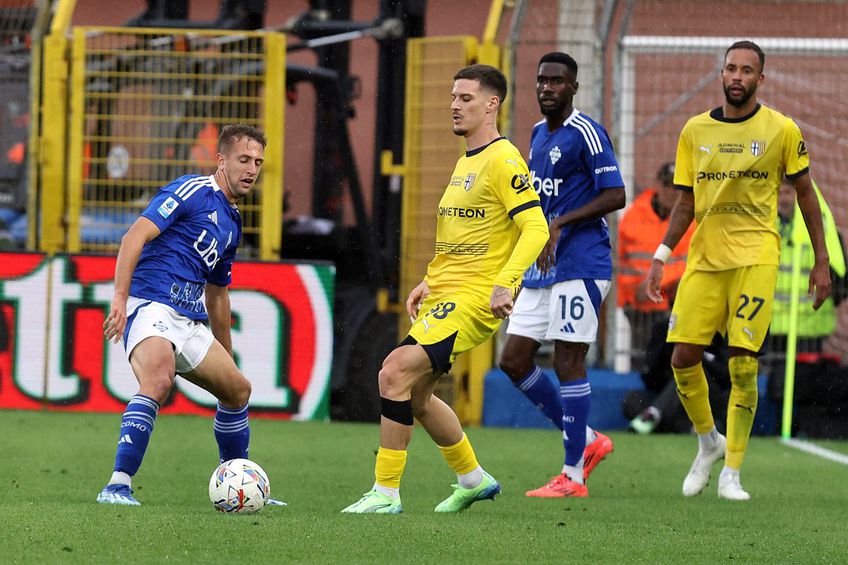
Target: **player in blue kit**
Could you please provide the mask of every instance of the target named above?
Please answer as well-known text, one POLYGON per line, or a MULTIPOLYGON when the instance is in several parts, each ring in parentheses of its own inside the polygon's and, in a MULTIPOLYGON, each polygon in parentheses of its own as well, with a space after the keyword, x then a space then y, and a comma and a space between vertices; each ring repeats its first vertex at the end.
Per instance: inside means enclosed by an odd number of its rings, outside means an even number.
POLYGON ((230 329, 231 313, 227 287, 231 282, 231 269, 242 234, 242 219, 236 204, 252 190, 262 167, 266 142, 265 134, 253 126, 229 125, 223 128, 218 140, 217 171, 211 176, 185 175, 162 187, 123 237, 117 258, 114 297, 103 327, 106 340, 123 341, 127 356, 140 386, 137 394, 130 399, 121 421, 114 471, 106 487, 98 495, 97 502, 107 504, 138 505, 130 483, 141 464, 160 406, 167 399, 177 374, 209 391, 219 399, 213 427, 221 461, 247 457, 249 444, 248 403, 252 386, 233 361, 230 329), (212 331, 202 323, 208 319, 212 331))
POLYGON ((550 237, 537 262, 525 272, 523 287, 511 315, 500 365, 516 386, 563 431, 565 462, 561 473, 539 488, 525 493, 531 497, 588 497, 585 480, 598 463, 613 450, 611 439, 587 426, 591 392, 584 359, 597 334, 601 304, 610 287, 612 275, 611 245, 605 215, 625 206, 624 184, 607 132, 602 126, 573 107, 573 98, 578 89, 576 61, 567 54, 556 52, 544 55, 539 62, 536 91, 540 109, 545 118, 534 126, 528 163, 532 182, 549 223, 550 237), (559 390, 543 375, 533 358, 544 340, 554 340, 554 368, 560 383, 559 390))

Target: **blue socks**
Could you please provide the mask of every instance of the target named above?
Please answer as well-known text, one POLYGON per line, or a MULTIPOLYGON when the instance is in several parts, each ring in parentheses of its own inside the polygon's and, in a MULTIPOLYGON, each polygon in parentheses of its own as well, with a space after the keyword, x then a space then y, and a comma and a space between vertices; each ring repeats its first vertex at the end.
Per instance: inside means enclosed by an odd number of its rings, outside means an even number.
POLYGON ((159 408, 159 404, 151 398, 137 393, 130 399, 121 421, 120 434, 115 461, 114 472, 124 472, 131 477, 136 474, 141 464, 154 427, 159 408))
POLYGON ((555 385, 548 379, 539 366, 535 365, 533 367, 517 386, 525 395, 532 402, 561 430, 563 425, 562 402, 555 385))
POLYGON ((247 404, 239 409, 230 409, 222 407, 218 402, 214 423, 214 434, 219 447, 219 454, 221 462, 237 458, 248 458, 249 443, 250 435, 247 404))
POLYGON ((591 390, 588 378, 584 378, 562 383, 560 388, 563 416, 563 434, 565 450, 565 465, 571 467, 582 466, 583 453, 586 446, 587 424, 590 407, 590 398, 591 390))

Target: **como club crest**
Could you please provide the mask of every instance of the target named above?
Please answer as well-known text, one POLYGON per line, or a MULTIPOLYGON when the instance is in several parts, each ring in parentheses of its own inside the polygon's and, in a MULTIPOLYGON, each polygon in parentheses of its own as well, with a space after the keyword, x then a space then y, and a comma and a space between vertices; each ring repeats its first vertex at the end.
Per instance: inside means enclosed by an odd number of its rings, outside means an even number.
POLYGON ((759 157, 765 152, 766 144, 765 140, 752 140, 750 146, 751 152, 754 157, 759 157))

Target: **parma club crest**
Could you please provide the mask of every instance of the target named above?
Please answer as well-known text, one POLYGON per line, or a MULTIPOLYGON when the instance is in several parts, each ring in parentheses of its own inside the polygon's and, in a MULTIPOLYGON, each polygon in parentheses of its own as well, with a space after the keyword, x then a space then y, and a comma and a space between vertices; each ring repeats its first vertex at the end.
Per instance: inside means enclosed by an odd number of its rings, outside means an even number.
POLYGON ((469 173, 466 177, 463 185, 466 192, 471 190, 472 187, 476 179, 476 173, 469 173))
POLYGON ((766 144, 765 140, 752 140, 750 147, 751 152, 754 157, 759 157, 765 152, 766 144))

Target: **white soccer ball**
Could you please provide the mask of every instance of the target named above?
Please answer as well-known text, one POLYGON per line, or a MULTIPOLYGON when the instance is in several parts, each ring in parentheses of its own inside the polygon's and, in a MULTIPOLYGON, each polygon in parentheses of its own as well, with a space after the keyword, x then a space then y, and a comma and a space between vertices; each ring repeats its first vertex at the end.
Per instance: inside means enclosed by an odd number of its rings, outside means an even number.
POLYGON ((209 493, 210 499, 217 511, 228 513, 245 514, 256 513, 264 507, 270 496, 270 483, 267 475, 259 465, 252 461, 241 458, 224 461, 216 468, 211 477, 209 485, 209 493))

